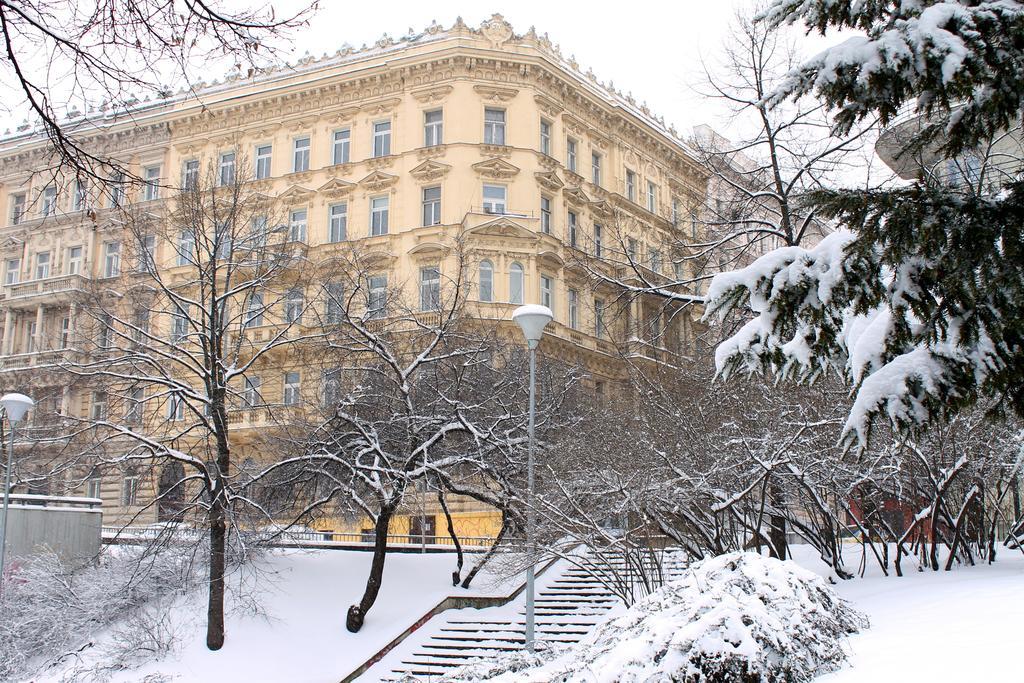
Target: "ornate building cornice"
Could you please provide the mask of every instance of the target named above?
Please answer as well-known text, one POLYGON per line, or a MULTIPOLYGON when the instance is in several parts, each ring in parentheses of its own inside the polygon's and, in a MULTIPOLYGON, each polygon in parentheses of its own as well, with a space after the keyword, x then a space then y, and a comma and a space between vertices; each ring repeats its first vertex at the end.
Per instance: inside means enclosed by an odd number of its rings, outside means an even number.
MULTIPOLYGON (((410 90, 420 103, 441 102, 451 91, 450 79, 461 76, 492 83, 476 83, 475 90, 486 101, 505 102, 516 95, 519 84, 532 84, 538 92, 534 97, 545 116, 568 115, 581 124, 593 119, 601 130, 613 130, 630 144, 647 149, 660 158, 671 157, 674 170, 700 174, 683 139, 645 106, 600 80, 590 70, 584 71, 573 57, 564 57, 558 45, 532 28, 520 35, 497 13, 474 29, 459 19, 447 29, 435 23, 425 29, 396 39, 386 35, 372 45, 357 49, 349 46, 321 57, 306 56, 294 63, 275 66, 249 77, 236 72, 219 81, 198 83, 165 100, 141 104, 129 113, 94 110, 68 128, 100 125, 110 128, 123 119, 126 127, 138 127, 139 119, 154 115, 174 119, 173 130, 162 133, 165 138, 207 137, 219 131, 256 130, 270 119, 297 117, 296 122, 315 111, 337 108, 339 121, 350 120, 357 111, 386 116, 393 109, 400 93, 410 90), (455 51, 441 48, 445 40, 459 46, 455 51), (241 104, 248 92, 255 97, 241 104), (358 73, 345 74, 358 64, 358 73)), ((610 143, 590 125, 581 126, 599 148, 610 143)), ((14 144, 44 140, 28 131, 7 142, 14 144)), ((5 159, 0 159, 0 170, 13 164, 5 159)), ((132 148, 130 143, 116 148, 117 153, 132 148)), ((153 141, 148 132, 140 137, 153 141)))

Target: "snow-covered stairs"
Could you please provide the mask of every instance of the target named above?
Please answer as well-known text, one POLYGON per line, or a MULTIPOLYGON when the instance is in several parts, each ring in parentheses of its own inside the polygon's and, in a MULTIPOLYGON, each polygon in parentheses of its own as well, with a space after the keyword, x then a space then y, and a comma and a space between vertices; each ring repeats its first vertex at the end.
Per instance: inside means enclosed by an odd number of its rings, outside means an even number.
MULTIPOLYGON (((422 681, 430 681, 476 658, 487 658, 522 649, 525 641, 525 596, 521 595, 507 605, 479 610, 471 609, 455 610, 437 616, 384 659, 361 680, 398 681, 410 674, 422 681)), ((579 641, 613 612, 624 609, 622 601, 589 572, 561 560, 538 579, 536 594, 536 637, 539 647, 568 645, 579 641)), ((663 556, 663 570, 667 581, 684 571, 682 553, 668 552, 663 556)))

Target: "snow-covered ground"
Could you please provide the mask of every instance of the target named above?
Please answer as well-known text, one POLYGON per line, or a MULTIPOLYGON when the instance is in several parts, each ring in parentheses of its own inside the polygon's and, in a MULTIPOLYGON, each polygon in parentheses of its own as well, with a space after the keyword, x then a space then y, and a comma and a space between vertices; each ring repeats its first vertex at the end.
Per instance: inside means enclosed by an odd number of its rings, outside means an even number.
MULTIPOLYGON (((225 646, 218 652, 210 652, 205 645, 205 597, 202 590, 176 602, 171 612, 180 648, 169 658, 112 676, 111 682, 139 681, 152 674, 161 674, 150 679, 184 683, 212 681, 262 683, 337 683, 449 594, 476 595, 503 589, 484 573, 477 577, 474 590, 453 589, 450 576, 456 562, 452 553, 394 554, 388 557, 381 591, 359 634, 349 633, 344 626, 346 609, 362 596, 372 554, 367 552, 330 550, 312 551, 280 551, 265 559, 257 595, 266 616, 228 615, 225 646)), ((37 683, 77 680, 82 676, 67 669, 34 679, 37 683)), ((467 565, 475 561, 477 556, 467 556, 467 565)))
MULTIPOLYGON (((259 682, 336 683, 447 595, 466 593, 449 585, 454 559, 450 554, 396 554, 389 557, 380 596, 360 634, 349 634, 344 627, 345 609, 361 595, 371 557, 367 552, 328 551, 280 551, 266 560, 274 578, 260 582, 259 599, 268 617, 229 616, 226 646, 218 653, 209 653, 204 644, 205 605, 201 591, 175 604, 171 611, 180 646, 169 658, 112 676, 111 681, 139 681, 151 674, 164 674, 150 679, 187 683, 213 680, 259 682)), ((1020 625, 1024 623, 1024 555, 1003 550, 994 566, 960 567, 951 572, 917 572, 912 562, 905 561, 906 577, 884 577, 871 569, 866 577, 836 583, 836 591, 869 617, 871 628, 849 639, 850 661, 845 668, 818 680, 829 683, 872 680, 928 681, 969 680, 992 682, 1024 681, 1024 668, 1012 657, 1020 648, 1020 625)), ((795 552, 799 563, 826 576, 825 569, 806 548, 797 546, 795 552)), ((33 679, 41 683, 77 679, 66 670, 33 679)), ((482 576, 476 594, 506 591, 482 576)))
MULTIPOLYGON (((887 578, 870 569, 866 577, 841 582, 835 586, 837 592, 870 618, 870 628, 849 638, 850 658, 848 667, 817 679, 823 683, 840 683, 870 681, 983 681, 987 683, 1024 682, 1024 664, 1016 654, 1021 650, 1024 619, 1024 554, 1003 548, 994 564, 955 568, 950 572, 916 571, 916 566, 905 559, 905 576, 887 578)), ((802 564, 817 569, 802 547, 796 556, 802 564)))

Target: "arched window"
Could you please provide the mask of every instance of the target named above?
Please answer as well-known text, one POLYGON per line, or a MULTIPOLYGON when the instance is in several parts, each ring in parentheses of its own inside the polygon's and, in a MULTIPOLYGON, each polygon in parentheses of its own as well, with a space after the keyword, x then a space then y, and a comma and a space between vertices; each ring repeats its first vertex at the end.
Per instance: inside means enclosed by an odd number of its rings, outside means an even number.
POLYGON ((479 288, 479 300, 483 302, 489 302, 493 301, 493 264, 488 260, 484 260, 480 263, 479 280, 478 284, 479 288))
POLYGON ((511 264, 509 275, 509 303, 522 304, 524 300, 524 270, 521 264, 515 262, 511 264))

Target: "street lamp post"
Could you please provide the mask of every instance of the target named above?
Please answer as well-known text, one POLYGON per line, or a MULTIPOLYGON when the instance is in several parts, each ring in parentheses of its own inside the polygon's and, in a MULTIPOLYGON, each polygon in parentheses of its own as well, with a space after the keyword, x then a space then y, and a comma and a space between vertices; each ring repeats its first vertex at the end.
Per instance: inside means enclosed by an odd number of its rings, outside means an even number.
POLYGON ((2 596, 5 565, 6 534, 10 494, 10 486, 16 424, 22 420, 29 409, 34 406, 34 401, 26 395, 17 393, 9 393, 0 398, 0 403, 7 415, 10 426, 10 436, 6 467, 3 506, 3 519, 0 525, 0 596, 2 596))
POLYGON ((544 328, 554 317, 549 307, 538 305, 523 305, 514 310, 512 318, 522 330, 528 343, 530 372, 529 385, 528 458, 527 469, 528 486, 527 495, 527 546, 528 560, 526 590, 525 646, 528 651, 535 651, 535 602, 536 520, 534 505, 535 397, 536 351, 542 337, 544 328))

